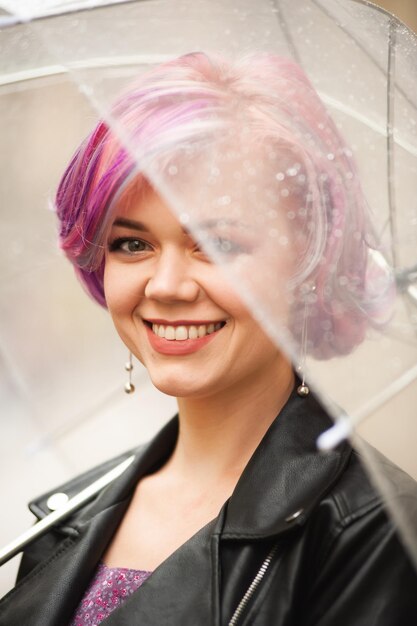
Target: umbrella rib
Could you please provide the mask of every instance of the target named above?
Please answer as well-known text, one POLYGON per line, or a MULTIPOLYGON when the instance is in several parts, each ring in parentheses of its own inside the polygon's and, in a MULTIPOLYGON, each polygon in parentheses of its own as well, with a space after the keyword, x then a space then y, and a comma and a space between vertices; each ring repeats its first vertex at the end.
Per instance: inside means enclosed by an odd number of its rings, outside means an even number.
POLYGON ((44 433, 34 437, 25 447, 25 451, 28 456, 37 454, 47 448, 60 441, 62 438, 72 434, 77 429, 83 427, 86 423, 91 422, 94 418, 102 416, 106 408, 112 403, 114 404, 120 394, 120 388, 113 388, 113 389, 97 402, 81 411, 74 414, 70 414, 69 418, 62 424, 48 430, 44 433))
MULTIPOLYGON (((397 23, 401 25, 401 27, 406 29, 410 32, 412 32, 401 20, 387 11, 365 0, 352 0, 352 1, 367 7, 377 10, 384 15, 390 20, 390 27, 392 23, 395 27, 397 23)), ((349 37, 354 41, 358 47, 385 76, 386 73, 385 68, 381 66, 375 58, 370 54, 368 52, 362 43, 346 28, 340 24, 336 25, 349 37)), ((332 21, 335 22, 334 18, 328 10, 319 3, 320 0, 311 0, 316 7, 332 21)), ((409 105, 414 108, 415 104, 400 86, 396 86, 398 91, 409 105)))
POLYGON ((387 175, 389 218, 392 242, 392 258, 394 269, 398 266, 398 258, 397 251, 398 237, 395 218, 396 218, 396 201, 394 188, 395 174, 393 154, 394 150, 394 96, 395 74, 395 63, 396 57, 395 53, 396 33, 396 26, 393 20, 390 20, 389 31, 389 35, 387 85, 387 175))
MULTIPOLYGON (((319 96, 324 103, 334 109, 354 119, 379 134, 385 137, 387 136, 387 131, 386 126, 373 120, 364 114, 358 112, 348 105, 339 101, 320 90, 318 90, 319 96)), ((395 142, 397 144, 410 154, 417 157, 417 148, 410 143, 403 137, 399 137, 397 136, 395 142)))
POLYGON ((165 62, 171 60, 174 56, 168 54, 154 55, 136 55, 112 57, 97 57, 83 61, 64 62, 66 63, 46 66, 18 71, 0 76, 0 86, 52 76, 69 73, 72 70, 79 70, 103 68, 137 67, 138 64, 147 66, 152 64, 165 62))
POLYGON ((72 7, 70 6, 64 9, 52 10, 43 13, 35 14, 32 16, 26 16, 16 13, 4 16, 0 16, 0 28, 4 29, 8 27, 12 27, 30 22, 51 18, 60 17, 74 13, 77 13, 114 6, 121 4, 131 4, 137 2, 147 2, 150 0, 90 0, 90 2, 85 3, 84 6, 77 5, 72 7))
POLYGON ((417 365, 415 365, 392 383, 386 386, 385 390, 376 398, 372 399, 356 411, 351 413, 348 417, 343 415, 339 415, 334 425, 319 436, 316 442, 317 448, 322 451, 328 451, 334 449, 343 441, 352 435, 355 427, 366 420, 375 411, 379 409, 411 384, 417 380, 417 365))
POLYGON ((284 16, 282 8, 280 4, 280 0, 272 0, 273 7, 274 5, 278 16, 278 20, 285 39, 286 39, 289 48, 293 57, 297 62, 301 66, 303 66, 297 50, 296 46, 292 37, 286 20, 284 16))
POLYGON ((351 413, 350 420, 353 425, 357 425, 362 422, 373 413, 372 412, 380 408, 410 385, 417 380, 417 364, 416 364, 398 378, 388 385, 385 389, 378 397, 371 400, 355 412, 351 413))

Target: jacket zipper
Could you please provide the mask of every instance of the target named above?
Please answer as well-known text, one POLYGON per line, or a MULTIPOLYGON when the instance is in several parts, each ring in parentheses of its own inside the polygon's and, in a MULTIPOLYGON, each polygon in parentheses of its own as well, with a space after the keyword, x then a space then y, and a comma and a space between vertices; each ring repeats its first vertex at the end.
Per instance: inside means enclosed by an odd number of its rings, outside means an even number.
POLYGON ((275 545, 263 562, 259 570, 235 610, 230 621, 228 622, 228 626, 236 626, 239 621, 249 602, 252 598, 259 585, 263 579, 279 546, 275 545))

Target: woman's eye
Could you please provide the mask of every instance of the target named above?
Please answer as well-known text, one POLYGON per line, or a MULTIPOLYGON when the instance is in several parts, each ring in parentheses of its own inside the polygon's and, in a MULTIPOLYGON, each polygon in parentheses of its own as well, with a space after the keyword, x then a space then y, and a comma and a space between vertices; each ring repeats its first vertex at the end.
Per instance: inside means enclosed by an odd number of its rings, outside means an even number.
POLYGON ((150 250, 151 246, 147 242, 140 239, 134 238, 128 238, 124 237, 122 238, 118 238, 109 243, 109 251, 119 251, 123 252, 127 254, 136 254, 150 250))
POLYGON ((240 254, 248 252, 247 248, 243 245, 231 239, 223 237, 214 237, 208 240, 208 246, 214 250, 212 251, 218 252, 222 254, 229 255, 240 254))

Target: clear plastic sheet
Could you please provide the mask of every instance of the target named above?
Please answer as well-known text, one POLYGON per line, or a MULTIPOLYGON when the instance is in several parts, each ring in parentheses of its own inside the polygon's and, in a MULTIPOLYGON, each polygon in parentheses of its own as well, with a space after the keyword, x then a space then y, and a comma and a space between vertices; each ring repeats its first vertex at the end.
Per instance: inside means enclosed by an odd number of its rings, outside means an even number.
MULTIPOLYGON (((363 444, 355 429, 366 419, 380 420, 381 429, 386 427, 381 415, 389 402, 405 393, 417 378, 417 147, 417 40, 403 24, 369 3, 352 0, 307 0, 299 4, 290 0, 196 0, 190 1, 146 0, 69 13, 12 27, 2 33, 2 45, 14 44, 16 54, 8 54, 2 78, 59 67, 67 73, 132 156, 137 170, 159 191, 183 224, 222 270, 232 286, 279 347, 286 352, 324 402, 338 427, 333 440, 345 434, 361 451, 370 475, 380 490, 410 552, 417 564, 416 510, 395 489, 381 459, 363 444), (131 125, 125 110, 113 102, 115 94, 132 88, 138 75, 181 54, 201 50, 217 58, 238 59, 249 55, 274 54, 282 68, 279 81, 266 74, 264 101, 250 116, 246 109, 248 94, 237 91, 227 111, 213 106, 209 123, 203 114, 198 123, 178 122, 181 131, 167 127, 152 144, 131 125), (304 78, 293 83, 300 66, 318 94, 317 100, 304 78), (28 54, 28 41, 34 36, 36 55, 28 54), (268 130, 262 131, 264 117, 268 118, 268 130)), ((413 456, 416 443, 415 409, 409 404, 401 408, 412 416, 401 434, 404 453, 413 456)), ((162 77, 159 97, 164 98, 162 77)), ((189 102, 198 98, 190 91, 189 102)))

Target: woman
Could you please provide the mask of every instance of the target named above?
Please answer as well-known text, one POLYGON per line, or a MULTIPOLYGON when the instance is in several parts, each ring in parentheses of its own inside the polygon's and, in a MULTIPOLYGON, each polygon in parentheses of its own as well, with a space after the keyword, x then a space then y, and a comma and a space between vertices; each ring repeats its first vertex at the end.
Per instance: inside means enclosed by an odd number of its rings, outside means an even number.
MULTIPOLYGON (((391 287, 369 262, 369 223, 349 152, 301 69, 289 61, 263 54, 233 64, 193 53, 159 67, 146 75, 116 103, 112 114, 130 151, 123 147, 104 122, 99 124, 78 150, 63 177, 56 200, 62 246, 90 294, 109 311, 125 346, 145 365, 156 388, 177 398, 179 413, 148 445, 135 451, 135 460, 122 476, 71 517, 31 545, 23 556, 18 585, 0 604, 0 624, 52 626, 91 624, 201 625, 392 626, 417 622, 416 576, 375 491, 366 478, 356 453, 346 444, 322 457, 315 450, 316 438, 331 422, 306 385, 295 376, 290 361, 275 345, 206 253, 208 249, 239 277, 251 283, 268 303, 269 290, 282 323, 300 340, 303 359, 307 351, 321 358, 347 353, 362 341, 367 325, 381 323, 389 306, 391 287), (168 178, 174 201, 187 200, 178 220, 157 189, 166 189, 168 178), (268 238, 263 226, 268 215, 268 238)), ((117 458, 58 489, 73 495, 121 460, 117 458)), ((392 467, 394 478, 415 502, 415 483, 392 467)), ((40 517, 47 513, 47 494, 32 505, 40 517)))

